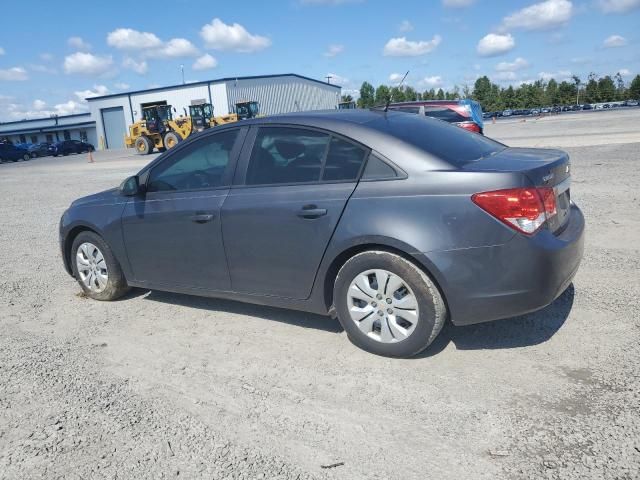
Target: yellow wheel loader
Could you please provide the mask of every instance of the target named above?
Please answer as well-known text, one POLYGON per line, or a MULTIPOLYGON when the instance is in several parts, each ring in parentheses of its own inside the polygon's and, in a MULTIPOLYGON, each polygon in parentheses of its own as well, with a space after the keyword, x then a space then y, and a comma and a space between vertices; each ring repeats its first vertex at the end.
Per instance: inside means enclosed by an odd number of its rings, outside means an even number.
POLYGON ((189 118, 180 116, 174 120, 172 106, 168 105, 156 105, 142 108, 142 119, 129 127, 129 134, 125 138, 125 145, 129 148, 135 148, 138 154, 144 155, 152 153, 154 149, 162 150, 173 148, 181 141, 187 138, 191 133, 191 122, 189 118))

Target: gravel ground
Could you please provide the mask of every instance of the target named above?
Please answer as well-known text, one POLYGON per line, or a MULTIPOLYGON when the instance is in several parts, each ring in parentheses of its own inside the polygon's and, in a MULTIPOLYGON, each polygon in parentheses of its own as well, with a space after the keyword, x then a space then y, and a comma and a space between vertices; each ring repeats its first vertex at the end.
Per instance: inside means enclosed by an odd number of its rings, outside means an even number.
MULTIPOLYGON (((116 478, 449 479, 640 479, 640 222, 639 169, 640 135, 634 129, 640 119, 640 110, 615 116, 608 112, 589 134, 581 135, 585 146, 568 146, 573 162, 572 198, 583 208, 588 224, 585 258, 573 285, 550 307, 528 316, 468 327, 446 326, 434 345, 418 359, 396 360, 372 356, 353 347, 335 320, 314 315, 219 300, 136 290, 117 303, 88 301, 62 267, 57 244, 57 220, 73 198, 115 185, 147 160, 120 152, 98 152, 92 165, 81 156, 0 165, 0 456, 0 479, 116 478)), ((591 127, 576 115, 532 122, 487 125, 487 133, 512 145, 567 146, 559 131, 587 133, 591 127)))

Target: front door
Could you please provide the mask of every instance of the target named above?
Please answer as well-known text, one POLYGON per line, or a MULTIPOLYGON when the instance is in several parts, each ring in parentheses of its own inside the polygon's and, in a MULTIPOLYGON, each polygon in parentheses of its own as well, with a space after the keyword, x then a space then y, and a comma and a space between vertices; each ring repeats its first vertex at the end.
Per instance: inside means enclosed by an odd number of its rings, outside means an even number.
POLYGON ((244 185, 235 187, 230 192, 222 208, 223 235, 228 259, 232 290, 243 293, 280 296, 298 299, 307 298, 311 291, 317 269, 346 204, 355 187, 366 153, 364 148, 348 141, 319 131, 288 127, 261 127, 257 133, 246 169, 244 185))
POLYGON ((173 152, 150 170, 146 185, 147 193, 143 196, 134 198, 125 208, 122 219, 125 243, 130 264, 136 281, 152 286, 209 290, 229 290, 230 283, 221 232, 220 211, 229 190, 230 172, 239 148, 238 135, 239 129, 233 129, 205 137, 173 152))

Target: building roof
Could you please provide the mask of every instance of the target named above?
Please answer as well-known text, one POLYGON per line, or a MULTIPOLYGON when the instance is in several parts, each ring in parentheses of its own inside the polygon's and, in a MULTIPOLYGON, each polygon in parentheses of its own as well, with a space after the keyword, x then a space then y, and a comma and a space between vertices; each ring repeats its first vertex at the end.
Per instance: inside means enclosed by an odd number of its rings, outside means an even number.
POLYGON ((89 102, 101 99, 118 97, 153 92, 175 89, 189 88, 195 86, 207 85, 213 83, 219 83, 240 80, 247 80, 262 79, 282 77, 294 77, 306 80, 328 86, 340 89, 342 87, 335 84, 331 84, 326 82, 297 74, 289 73, 284 74, 276 74, 268 75, 248 76, 228 77, 189 83, 172 85, 154 88, 117 93, 106 95, 85 98, 89 102))
POLYGON ((56 117, 59 120, 68 118, 85 116, 89 116, 91 115, 90 111, 85 113, 72 114, 66 115, 62 115, 55 117, 44 117, 32 119, 28 119, 6 122, 0 122, 0 125, 5 126, 3 125, 22 124, 32 122, 36 122, 40 121, 49 120, 55 121, 56 117))

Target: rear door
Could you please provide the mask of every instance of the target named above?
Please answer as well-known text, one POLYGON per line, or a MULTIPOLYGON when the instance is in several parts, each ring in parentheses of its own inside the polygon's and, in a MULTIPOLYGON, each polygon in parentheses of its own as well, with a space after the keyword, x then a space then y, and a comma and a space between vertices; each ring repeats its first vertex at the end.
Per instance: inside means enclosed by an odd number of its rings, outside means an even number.
POLYGON ((239 166, 236 185, 231 189, 222 209, 222 230, 229 267, 232 289, 237 292, 303 299, 309 297, 317 269, 346 204, 355 187, 368 151, 363 147, 345 139, 312 129, 286 126, 265 126, 252 129, 239 166))
POLYGON ((221 231, 220 210, 228 192, 236 157, 240 150, 244 131, 236 128, 203 137, 171 152, 148 172, 147 191, 143 196, 135 197, 126 205, 122 218, 123 232, 128 257, 135 279, 150 286, 163 286, 210 291, 219 290, 228 290, 230 285, 221 231))

